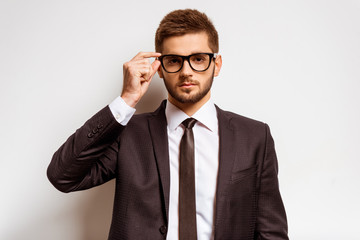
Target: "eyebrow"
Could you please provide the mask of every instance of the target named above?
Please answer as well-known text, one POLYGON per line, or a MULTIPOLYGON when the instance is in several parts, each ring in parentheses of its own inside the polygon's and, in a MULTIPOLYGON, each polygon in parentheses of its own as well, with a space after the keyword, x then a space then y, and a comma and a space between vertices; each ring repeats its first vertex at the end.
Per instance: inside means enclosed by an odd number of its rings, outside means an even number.
POLYGON ((212 53, 211 49, 210 51, 197 51, 191 52, 191 53, 186 55, 173 53, 162 53, 162 55, 173 55, 184 56, 188 56, 193 54, 204 53, 212 53))

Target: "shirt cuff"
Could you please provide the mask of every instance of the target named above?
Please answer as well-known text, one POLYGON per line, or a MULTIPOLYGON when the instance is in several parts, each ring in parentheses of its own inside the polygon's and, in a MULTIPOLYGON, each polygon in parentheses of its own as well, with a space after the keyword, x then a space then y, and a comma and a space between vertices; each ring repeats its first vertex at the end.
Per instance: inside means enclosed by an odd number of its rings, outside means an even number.
POLYGON ((116 99, 109 104, 109 107, 113 115, 117 122, 124 126, 127 124, 133 115, 135 113, 136 109, 129 106, 126 103, 119 95, 116 99))

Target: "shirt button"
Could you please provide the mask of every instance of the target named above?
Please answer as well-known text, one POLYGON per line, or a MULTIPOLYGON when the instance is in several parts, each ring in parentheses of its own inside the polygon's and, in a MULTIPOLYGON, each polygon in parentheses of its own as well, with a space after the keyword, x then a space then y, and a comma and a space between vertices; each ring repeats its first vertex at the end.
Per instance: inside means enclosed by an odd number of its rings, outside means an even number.
POLYGON ((116 114, 115 118, 118 119, 120 119, 121 115, 120 117, 120 114, 116 114))
POLYGON ((166 234, 167 230, 167 228, 164 224, 163 226, 161 226, 159 230, 160 230, 161 234, 166 234))

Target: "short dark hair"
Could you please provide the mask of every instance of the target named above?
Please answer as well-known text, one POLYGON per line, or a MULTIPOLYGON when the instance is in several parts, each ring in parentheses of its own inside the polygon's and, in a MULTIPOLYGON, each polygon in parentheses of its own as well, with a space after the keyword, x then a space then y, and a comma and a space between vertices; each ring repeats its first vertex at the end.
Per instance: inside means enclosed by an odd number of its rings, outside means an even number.
POLYGON ((185 9, 183 10, 176 10, 169 13, 162 19, 156 32, 155 39, 155 46, 156 52, 162 52, 162 45, 164 40, 169 37, 176 36, 181 36, 186 34, 191 33, 205 32, 208 36, 208 43, 211 50, 216 54, 219 50, 218 34, 212 22, 205 13, 202 13, 197 10, 193 9, 185 9))

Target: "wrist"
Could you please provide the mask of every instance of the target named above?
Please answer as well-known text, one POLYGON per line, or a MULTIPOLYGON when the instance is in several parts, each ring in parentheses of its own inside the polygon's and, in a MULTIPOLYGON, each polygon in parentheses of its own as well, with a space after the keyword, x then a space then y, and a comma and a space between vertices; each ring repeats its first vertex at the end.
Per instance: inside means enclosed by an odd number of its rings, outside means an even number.
POLYGON ((132 95, 122 93, 120 97, 124 100, 127 105, 133 108, 135 108, 136 104, 138 103, 140 99, 139 97, 135 97, 132 95))

